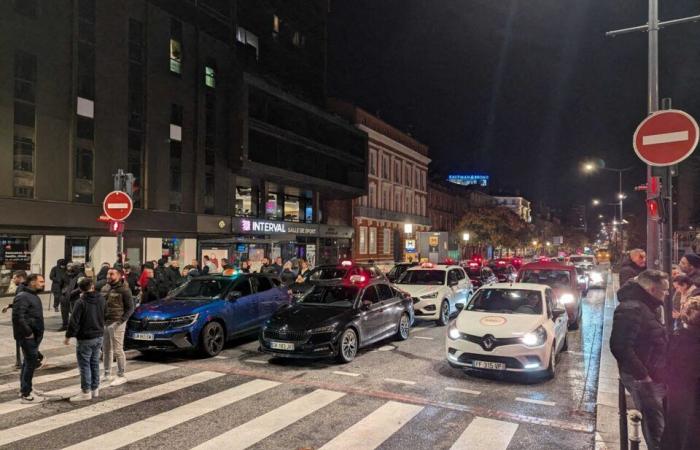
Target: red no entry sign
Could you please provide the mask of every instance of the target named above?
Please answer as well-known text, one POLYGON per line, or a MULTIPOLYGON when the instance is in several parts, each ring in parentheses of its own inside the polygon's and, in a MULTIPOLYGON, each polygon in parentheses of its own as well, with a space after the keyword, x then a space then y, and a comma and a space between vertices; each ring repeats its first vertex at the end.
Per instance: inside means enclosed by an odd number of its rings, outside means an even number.
POLYGON ((691 155, 697 146, 700 133, 698 125, 691 115, 679 110, 666 110, 656 112, 642 121, 635 131, 633 141, 634 150, 640 159, 649 165, 656 166, 667 166, 679 163, 691 155))
POLYGON ((123 221, 132 213, 133 207, 133 202, 129 195, 122 191, 111 191, 105 198, 103 202, 103 211, 106 216, 115 221, 123 221))

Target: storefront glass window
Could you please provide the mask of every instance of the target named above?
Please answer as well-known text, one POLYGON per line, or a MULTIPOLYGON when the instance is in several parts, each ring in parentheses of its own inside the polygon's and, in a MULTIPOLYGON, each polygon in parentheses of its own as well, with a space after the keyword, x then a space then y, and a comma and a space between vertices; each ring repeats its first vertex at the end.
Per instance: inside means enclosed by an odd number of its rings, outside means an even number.
POLYGON ((241 186, 236 186, 235 209, 235 215, 238 216, 253 217, 257 216, 257 212, 254 188, 241 186))
POLYGON ((30 237, 0 237, 0 295, 5 294, 10 286, 12 274, 14 270, 25 270, 29 271, 31 268, 31 258, 30 237))
POLYGON ((280 200, 280 194, 275 192, 269 192, 267 198, 265 205, 265 215, 268 220, 282 220, 282 203, 280 200))
POLYGON ((284 211, 284 220, 286 221, 299 222, 301 219, 301 210, 300 206, 301 202, 299 197, 289 196, 285 196, 284 211))
POLYGON ((313 221, 313 206, 312 199, 306 199, 305 206, 305 222, 308 223, 312 223, 313 221))

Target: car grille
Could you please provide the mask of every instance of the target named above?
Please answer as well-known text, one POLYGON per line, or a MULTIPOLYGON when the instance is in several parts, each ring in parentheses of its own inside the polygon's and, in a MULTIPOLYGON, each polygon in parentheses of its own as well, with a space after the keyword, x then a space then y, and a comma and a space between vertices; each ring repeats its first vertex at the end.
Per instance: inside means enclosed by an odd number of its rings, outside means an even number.
POLYGON ((484 361, 488 362, 492 362, 505 363, 506 368, 517 369, 522 369, 523 367, 521 363, 515 358, 509 357, 503 357, 491 355, 487 355, 467 353, 463 353, 459 358, 459 362, 473 364, 474 360, 484 361))
POLYGON ((128 322, 128 326, 129 330, 134 331, 162 331, 167 330, 170 324, 170 320, 140 320, 130 319, 128 322))
POLYGON ((308 333, 305 331, 299 331, 283 329, 266 328, 263 333, 263 338, 270 340, 295 341, 305 341, 308 337, 308 333))
POLYGON ((507 345, 521 344, 520 338, 497 338, 490 336, 490 346, 485 346, 486 336, 478 336, 467 334, 462 334, 462 338, 468 341, 475 343, 479 345, 486 351, 491 351, 497 347, 507 345))

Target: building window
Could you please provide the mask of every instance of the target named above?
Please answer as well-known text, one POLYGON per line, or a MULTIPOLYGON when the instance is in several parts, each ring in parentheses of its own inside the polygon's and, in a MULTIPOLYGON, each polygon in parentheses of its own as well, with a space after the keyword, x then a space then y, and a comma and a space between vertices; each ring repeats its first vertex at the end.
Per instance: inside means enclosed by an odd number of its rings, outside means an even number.
POLYGON ((29 103, 14 101, 14 121, 15 125, 19 125, 27 127, 34 128, 35 124, 35 106, 29 103))
POLYGON ((215 198, 215 179, 214 174, 210 172, 205 174, 205 179, 204 202, 204 214, 214 214, 215 198))
POLYGON ((95 41, 95 0, 78 0, 78 40, 94 45, 95 41))
POLYGON ((169 66, 170 72, 180 76, 182 68, 182 22, 171 18, 171 26, 169 46, 170 52, 170 64, 169 66))
POLYGON ((93 119, 85 117, 79 116, 77 118, 77 127, 76 134, 78 138, 83 139, 90 140, 94 140, 94 123, 93 119))
POLYGON ((38 0, 14 0, 14 8, 15 12, 29 18, 37 18, 38 14, 38 0))
POLYGON ((212 66, 205 66, 205 86, 209 87, 210 88, 215 88, 215 68, 212 66))
POLYGON ((375 183, 370 183, 369 186, 369 193, 368 191, 369 202, 368 206, 372 208, 376 208, 377 207, 376 200, 376 187, 375 183))
POLYGON ((391 198, 390 187, 388 186, 384 186, 383 193, 383 203, 380 207, 388 211, 391 207, 391 198))
POLYGON ((284 205, 284 220, 287 221, 297 222, 301 221, 301 203, 299 197, 291 196, 286 195, 284 205))
POLYGON ((252 217, 257 217, 257 194, 254 190, 254 188, 241 186, 236 186, 235 191, 235 216, 252 217))
POLYGON ((34 174, 35 126, 36 119, 35 96, 35 89, 37 74, 36 56, 25 52, 15 51, 14 72, 15 80, 14 125, 13 166, 13 179, 14 197, 33 198, 35 178, 34 174))
POLYGON ((255 54, 255 59, 259 59, 259 44, 258 37, 253 33, 241 27, 237 27, 236 32, 236 40, 245 46, 253 49, 255 54))
POLYGON ((301 48, 305 47, 305 35, 299 31, 295 31, 292 35, 292 44, 296 47, 301 48))
POLYGON ((129 47, 129 60, 141 64, 143 61, 143 48, 144 44, 143 31, 143 24, 138 20, 130 18, 128 27, 129 47))
POLYGON ((181 211, 182 177, 182 142, 171 140, 170 145, 170 164, 169 168, 170 176, 170 211, 181 211))
POLYGON ((133 174, 134 180, 132 188, 133 194, 132 199, 135 207, 141 207, 141 186, 143 147, 143 135, 140 131, 128 130, 128 137, 127 166, 127 172, 133 174))
POLYGON ((390 254, 391 252, 391 230, 388 228, 384 228, 383 231, 383 253, 386 254, 390 254))
POLYGON ((359 239, 358 246, 359 244, 359 249, 358 251, 360 255, 367 254, 367 227, 361 227, 363 226, 359 227, 359 239))
POLYGON ((414 213, 418 215, 421 215, 420 206, 420 197, 416 195, 414 198, 414 213))
POLYGON ((389 162, 389 157, 385 155, 382 159, 382 176, 383 178, 388 180, 390 179, 389 162))
POLYGON ((280 25, 281 21, 278 15, 273 15, 273 36, 275 36, 275 37, 279 34, 280 30, 280 25))
POLYGON ((93 180, 94 158, 93 149, 77 146, 75 156, 75 165, 74 188, 75 201, 83 203, 93 203, 93 180))
POLYGON ((410 166, 405 166, 404 169, 404 180, 405 184, 409 187, 411 187, 411 184, 412 178, 410 175, 410 166))
POLYGON ((265 215, 268 220, 281 220, 283 216, 282 215, 282 206, 281 195, 276 192, 268 192, 267 199, 265 206, 265 215))
POLYGON ((369 230, 369 254, 376 254, 377 252, 377 228, 375 227, 370 227, 369 230))
POLYGON ((398 190, 395 191, 394 202, 394 207, 395 211, 400 212, 401 210, 402 205, 401 192, 398 190))
POLYGON ((372 151, 370 151, 369 156, 369 174, 372 175, 376 176, 377 175, 376 170, 376 162, 377 156, 376 152, 372 151))

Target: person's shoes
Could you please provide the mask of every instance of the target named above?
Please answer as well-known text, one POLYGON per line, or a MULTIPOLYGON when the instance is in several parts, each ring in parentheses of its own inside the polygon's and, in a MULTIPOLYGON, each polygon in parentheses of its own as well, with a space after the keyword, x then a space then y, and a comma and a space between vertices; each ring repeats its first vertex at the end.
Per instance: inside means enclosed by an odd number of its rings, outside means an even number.
POLYGON ((47 367, 47 358, 45 357, 39 361, 38 360, 38 364, 36 368, 38 371, 38 369, 42 369, 47 367))
POLYGON ((105 373, 102 378, 101 381, 101 382, 106 384, 110 383, 114 380, 114 376, 113 376, 109 373, 105 373))
POLYGON ((72 402, 88 401, 92 399, 92 396, 90 391, 84 392, 85 391, 81 392, 81 393, 71 397, 68 399, 72 402))
POLYGON ((126 383, 127 382, 127 378, 125 376, 121 375, 117 375, 111 382, 110 386, 118 386, 126 383))
POLYGON ((99 397, 99 388, 98 388, 91 391, 91 398, 94 399, 99 397))
POLYGON ((46 394, 43 391, 35 389, 33 389, 32 392, 33 395, 42 396, 43 398, 46 394))
POLYGON ((30 393, 29 395, 22 395, 21 398, 21 403, 24 404, 32 404, 39 403, 44 399, 34 393, 30 393))

